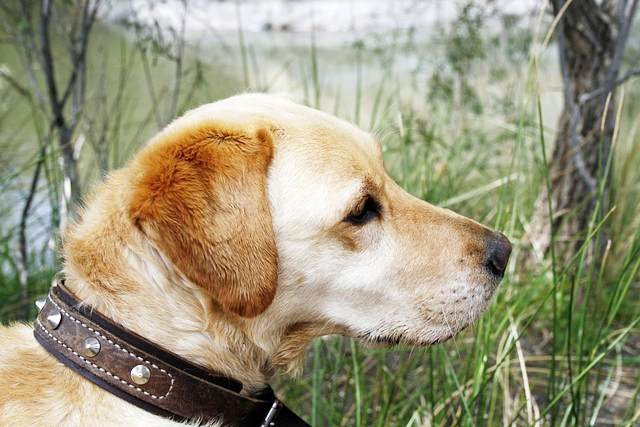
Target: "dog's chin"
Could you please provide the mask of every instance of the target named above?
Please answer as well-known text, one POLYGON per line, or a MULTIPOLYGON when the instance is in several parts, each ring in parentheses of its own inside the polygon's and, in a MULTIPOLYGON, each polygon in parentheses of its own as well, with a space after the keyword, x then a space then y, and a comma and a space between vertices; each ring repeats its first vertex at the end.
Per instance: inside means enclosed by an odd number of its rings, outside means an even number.
POLYGON ((403 345, 411 345, 404 340, 400 337, 389 336, 375 335, 370 335, 366 334, 358 337, 359 340, 368 346, 377 348, 381 348, 388 349, 396 346, 403 345))
POLYGON ((395 347, 426 347, 439 344, 449 340, 459 333, 463 328, 456 330, 443 330, 436 334, 432 333, 416 336, 410 336, 406 334, 386 334, 381 331, 372 331, 359 334, 357 338, 362 342, 370 347, 388 349, 395 347))

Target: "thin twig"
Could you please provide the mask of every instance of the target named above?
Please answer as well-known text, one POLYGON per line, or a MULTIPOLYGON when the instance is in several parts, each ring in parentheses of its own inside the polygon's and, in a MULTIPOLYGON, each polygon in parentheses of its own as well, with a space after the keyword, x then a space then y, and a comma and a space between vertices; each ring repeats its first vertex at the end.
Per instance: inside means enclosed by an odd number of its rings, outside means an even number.
POLYGON ((175 64, 176 62, 174 84, 171 99, 170 106, 167 117, 164 119, 167 123, 176 115, 178 102, 182 81, 182 73, 184 58, 184 53, 186 41, 186 23, 188 12, 188 0, 183 1, 184 8, 179 32, 174 32, 174 34, 176 45, 176 49, 175 64))
POLYGON ((52 10, 50 0, 43 0, 40 16, 40 21, 41 53, 43 72, 49 97, 49 101, 55 127, 62 128, 65 126, 64 119, 62 115, 62 107, 58 101, 58 89, 55 77, 55 68, 51 51, 51 41, 49 35, 50 19, 52 10))
POLYGON ((18 94, 27 100, 27 102, 30 102, 32 98, 30 92, 25 88, 14 78, 0 67, 0 78, 4 79, 18 94))
POLYGON ((640 69, 634 69, 627 71, 623 77, 618 79, 613 83, 612 87, 603 86, 593 91, 588 93, 581 96, 579 101, 581 105, 582 105, 594 98, 605 94, 611 91, 617 87, 625 83, 630 79, 636 76, 640 76, 640 69))
POLYGON ((25 318, 29 316, 29 309, 28 300, 29 296, 28 287, 29 265, 29 255, 27 237, 27 225, 28 219, 35 195, 37 191, 37 185, 39 180, 42 167, 45 160, 46 150, 47 145, 46 142, 41 145, 40 153, 40 157, 37 162, 35 168, 28 193, 22 211, 19 229, 19 240, 21 271, 20 277, 21 295, 21 301, 25 310, 24 314, 25 318))

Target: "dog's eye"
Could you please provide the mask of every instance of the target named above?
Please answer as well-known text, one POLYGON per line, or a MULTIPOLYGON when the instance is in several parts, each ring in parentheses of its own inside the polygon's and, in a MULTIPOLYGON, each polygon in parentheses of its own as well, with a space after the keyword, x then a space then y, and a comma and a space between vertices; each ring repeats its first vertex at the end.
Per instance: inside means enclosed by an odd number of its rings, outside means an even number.
POLYGON ((359 225, 364 224, 380 216, 380 206, 372 197, 367 197, 363 199, 345 219, 345 221, 352 223, 350 224, 359 225))

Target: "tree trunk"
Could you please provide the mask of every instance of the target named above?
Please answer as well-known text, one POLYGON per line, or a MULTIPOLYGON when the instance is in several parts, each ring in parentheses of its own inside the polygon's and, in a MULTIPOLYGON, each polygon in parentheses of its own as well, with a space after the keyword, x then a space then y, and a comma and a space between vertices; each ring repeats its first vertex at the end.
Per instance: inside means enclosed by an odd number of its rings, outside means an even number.
MULTIPOLYGON (((613 92, 618 76, 624 48, 635 9, 636 1, 628 2, 621 0, 596 2, 592 0, 553 0, 552 4, 554 15, 560 16, 556 30, 564 89, 564 109, 560 118, 554 150, 549 162, 549 179, 551 194, 544 185, 537 200, 529 237, 533 250, 528 261, 545 256, 555 241, 556 258, 566 265, 586 242, 589 225, 593 219, 600 221, 608 209, 608 165, 614 127, 613 92)), ((600 260, 603 246, 594 243, 606 241, 601 234, 600 239, 594 239, 589 242, 588 262, 600 260)))

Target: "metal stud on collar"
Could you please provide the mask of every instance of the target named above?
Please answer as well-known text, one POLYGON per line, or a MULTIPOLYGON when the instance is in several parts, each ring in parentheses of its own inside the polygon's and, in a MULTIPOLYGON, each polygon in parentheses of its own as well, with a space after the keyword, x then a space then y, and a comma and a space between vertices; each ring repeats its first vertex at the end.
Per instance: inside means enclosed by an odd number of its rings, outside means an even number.
POLYGON ((46 300, 46 298, 43 298, 36 301, 35 300, 35 305, 37 308, 38 312, 42 311, 43 308, 45 304, 46 300))
POLYGON ((133 382, 137 384, 142 385, 148 382, 150 378, 151 373, 148 367, 144 365, 137 365, 132 368, 130 375, 133 382))
POLYGON ((46 319, 49 325, 52 329, 55 329, 60 325, 62 318, 61 312, 57 310, 52 312, 48 315, 46 319))
POLYGON ((84 355, 89 358, 94 357, 98 354, 101 348, 101 344, 100 344, 99 340, 93 337, 88 337, 90 338, 85 339, 82 345, 84 355))

